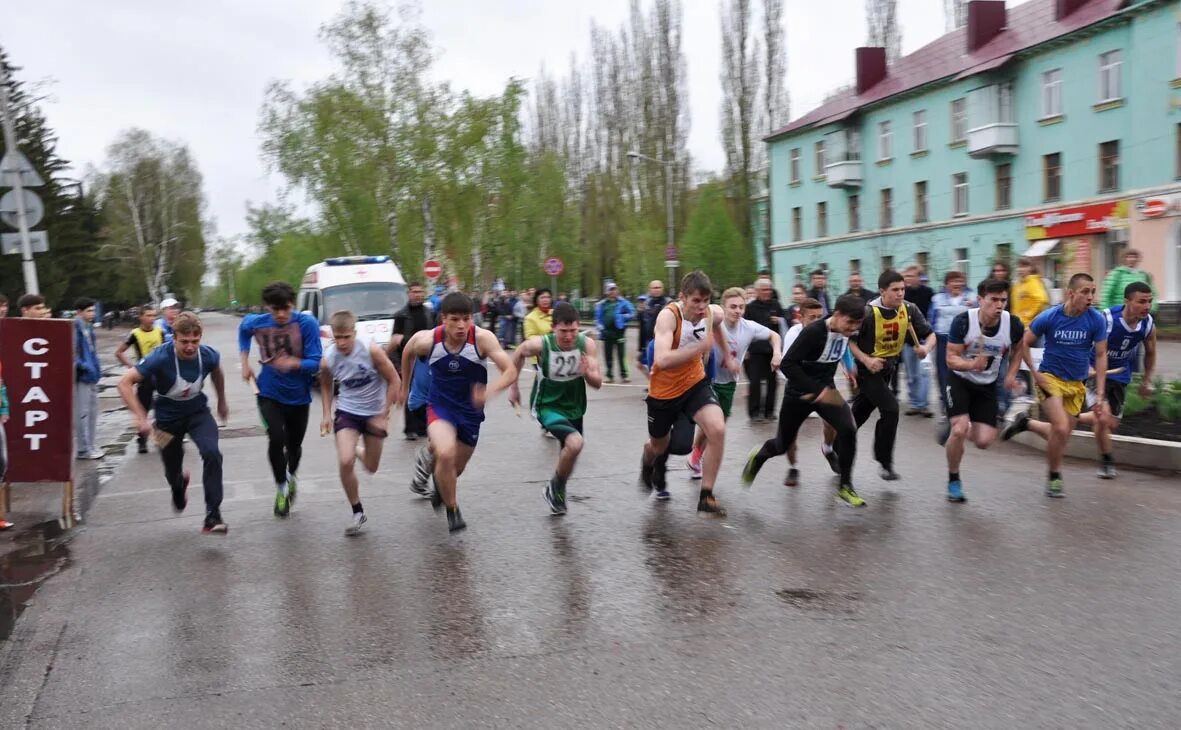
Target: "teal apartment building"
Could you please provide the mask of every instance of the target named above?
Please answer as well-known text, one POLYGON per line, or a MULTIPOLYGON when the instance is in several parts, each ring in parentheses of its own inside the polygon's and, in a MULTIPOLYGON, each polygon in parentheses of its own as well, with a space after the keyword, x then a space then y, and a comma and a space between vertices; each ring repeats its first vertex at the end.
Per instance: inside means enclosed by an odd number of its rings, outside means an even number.
POLYGON ((937 283, 950 268, 964 271, 972 283, 987 277, 992 261, 1030 255, 1042 263, 1042 273, 1060 287, 1073 272, 1088 271, 1100 279, 1129 244, 1142 252, 1166 311, 1176 313, 1181 297, 1181 0, 1031 0, 1008 8, 1003 0, 975 0, 969 4, 967 25, 888 65, 884 48, 856 49, 856 86, 769 136, 770 259, 776 286, 783 292, 818 268, 827 270, 833 294, 843 291, 849 273, 861 273, 871 288, 881 270, 918 262, 937 283))

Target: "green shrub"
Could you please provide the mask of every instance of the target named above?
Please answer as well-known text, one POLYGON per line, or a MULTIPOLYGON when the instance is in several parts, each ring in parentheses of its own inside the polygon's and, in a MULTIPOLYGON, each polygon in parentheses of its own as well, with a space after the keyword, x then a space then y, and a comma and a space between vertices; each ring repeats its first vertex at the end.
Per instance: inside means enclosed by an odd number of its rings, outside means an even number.
POLYGON ((1181 420, 1181 390, 1170 386, 1157 389, 1152 398, 1152 405, 1161 419, 1168 422, 1176 422, 1181 420))
POLYGON ((1140 395, 1139 388, 1142 381, 1142 375, 1137 373, 1128 387, 1126 395, 1124 415, 1134 415, 1145 410, 1149 407, 1149 401, 1140 395))

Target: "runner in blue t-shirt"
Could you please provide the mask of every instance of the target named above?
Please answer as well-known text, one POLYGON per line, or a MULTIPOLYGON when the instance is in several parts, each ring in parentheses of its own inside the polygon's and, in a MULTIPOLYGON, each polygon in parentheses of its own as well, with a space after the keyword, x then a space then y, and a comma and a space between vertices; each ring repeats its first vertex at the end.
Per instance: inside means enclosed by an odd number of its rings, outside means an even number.
POLYGON ((149 356, 128 371, 118 384, 118 391, 134 418, 137 432, 145 436, 153 430, 146 411, 137 394, 137 385, 147 379, 155 384, 157 395, 155 403, 155 438, 160 447, 166 479, 171 489, 174 508, 179 512, 187 506, 186 492, 191 475, 183 469, 183 441, 186 434, 197 447, 203 462, 203 485, 207 507, 202 531, 206 534, 224 534, 228 529, 220 514, 223 491, 221 454, 218 443, 218 427, 211 414, 203 390, 204 380, 208 375, 218 396, 218 418, 224 423, 229 417, 219 353, 212 348, 201 344, 202 326, 198 316, 189 312, 181 312, 173 323, 174 341, 154 349, 149 356))
POLYGON ((1060 471, 1067 442, 1086 399, 1085 383, 1092 366, 1092 349, 1095 369, 1096 416, 1106 412, 1105 394, 1107 363, 1107 325, 1104 315, 1092 306, 1096 290, 1093 278, 1087 273, 1077 273, 1070 279, 1063 304, 1045 310, 1031 322, 1024 336, 1022 356, 1035 380, 1043 414, 1048 421, 1034 421, 1022 412, 1002 433, 1002 440, 1009 440, 1016 434, 1028 429, 1046 439, 1049 474, 1045 495, 1056 498, 1065 496, 1060 471), (1030 350, 1041 337, 1045 340, 1041 364, 1035 369, 1030 350))
POLYGON ((286 282, 274 282, 263 288, 262 296, 267 313, 246 316, 239 327, 239 347, 243 380, 257 380, 258 406, 268 435, 268 457, 276 486, 274 513, 281 517, 287 516, 296 496, 297 486, 296 474, 299 467, 311 400, 311 384, 319 369, 322 352, 318 323, 312 316, 294 311, 295 291, 286 282), (249 361, 252 338, 259 344, 261 371, 256 378, 249 361))
MULTIPOLYGON (((1108 333, 1107 347, 1108 369, 1106 384, 1107 412, 1100 418, 1091 410, 1081 415, 1078 421, 1093 428, 1102 463, 1097 475, 1103 479, 1114 479, 1117 475, 1112 455, 1112 435, 1118 427, 1122 418, 1127 389, 1138 366, 1139 354, 1142 344, 1144 353, 1144 373, 1139 388, 1140 395, 1147 397, 1151 394, 1156 355, 1156 332, 1152 315, 1153 295, 1151 287, 1146 282, 1132 282, 1125 287, 1123 304, 1104 311, 1108 333)), ((1088 389, 1087 406, 1093 409, 1097 397, 1093 383, 1088 389)))
MULTIPOLYGON (((422 422, 426 422, 426 412, 431 383, 431 370, 427 357, 416 357, 414 361, 412 380, 407 406, 410 412, 422 411, 422 422)), ((428 481, 434 470, 434 457, 429 441, 417 449, 415 461, 415 470, 410 487, 411 491, 426 499, 431 497, 428 481)))

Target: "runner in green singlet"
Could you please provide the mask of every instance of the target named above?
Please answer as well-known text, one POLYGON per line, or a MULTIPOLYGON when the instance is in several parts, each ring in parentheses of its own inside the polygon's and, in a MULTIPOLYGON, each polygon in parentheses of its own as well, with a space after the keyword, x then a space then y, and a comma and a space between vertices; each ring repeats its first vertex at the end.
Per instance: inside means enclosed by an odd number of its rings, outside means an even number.
MULTIPOLYGON (((544 429, 558 440, 560 449, 555 473, 546 485, 543 495, 553 515, 566 513, 566 484, 584 444, 582 420, 587 406, 586 385, 599 389, 603 383, 595 341, 579 333, 579 314, 570 303, 560 302, 553 309, 553 331, 548 335, 531 337, 514 352, 514 362, 519 376, 526 359, 535 356, 539 359, 531 400, 531 412, 544 429)), ((521 402, 519 386, 515 380, 510 391, 510 403, 518 408, 521 402)))

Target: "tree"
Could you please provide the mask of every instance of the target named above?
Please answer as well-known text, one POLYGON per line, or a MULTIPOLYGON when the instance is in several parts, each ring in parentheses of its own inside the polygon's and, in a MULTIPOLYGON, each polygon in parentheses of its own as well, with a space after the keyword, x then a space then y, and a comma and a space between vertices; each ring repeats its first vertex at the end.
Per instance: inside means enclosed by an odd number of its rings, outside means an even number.
POLYGON ((732 286, 743 286, 750 283, 754 273, 748 246, 727 208, 724 185, 716 183, 709 183, 699 188, 697 201, 682 238, 681 259, 686 270, 700 269, 708 273, 714 286, 719 290, 732 286))
POLYGON ((755 124, 756 103, 759 87, 759 42, 751 39, 751 17, 749 0, 724 0, 721 9, 722 58, 721 80, 723 93, 721 105, 721 134, 726 156, 726 172, 736 204, 736 212, 739 218, 738 227, 744 240, 749 241, 751 236, 751 197, 756 166, 756 153, 763 143, 755 139, 758 130, 755 124))
POLYGON ((968 0, 944 0, 945 24, 948 31, 954 30, 967 25, 967 10, 968 0))
POLYGON ((143 288, 152 301, 159 301, 172 291, 181 297, 197 297, 204 272, 204 237, 202 179, 185 145, 160 139, 143 130, 133 129, 122 132, 109 147, 106 169, 94 178, 108 227, 108 238, 99 251, 104 257, 119 261, 142 277, 143 288))
MULTIPOLYGON (((768 135, 790 122, 790 100, 786 85, 787 59, 783 13, 783 0, 764 0, 764 44, 765 56, 764 67, 765 79, 763 87, 764 112, 765 116, 762 125, 763 136, 768 135)), ((763 151, 765 160, 765 145, 758 145, 763 151)))
POLYGON ((868 26, 868 36, 867 45, 874 47, 881 47, 886 49, 888 61, 892 62, 901 56, 901 31, 898 23, 897 6, 897 0, 866 0, 866 14, 868 26))

